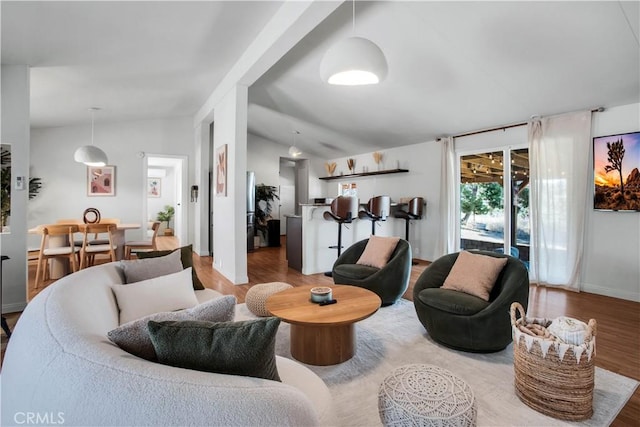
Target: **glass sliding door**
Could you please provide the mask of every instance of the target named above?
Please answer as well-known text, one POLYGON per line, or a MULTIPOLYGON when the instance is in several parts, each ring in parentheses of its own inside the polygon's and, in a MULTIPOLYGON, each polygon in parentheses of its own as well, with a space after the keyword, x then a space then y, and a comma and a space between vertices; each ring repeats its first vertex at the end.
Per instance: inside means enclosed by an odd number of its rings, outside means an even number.
POLYGON ((460 249, 477 249, 508 253, 527 262, 529 258, 529 178, 528 148, 514 149, 506 148, 504 149, 469 153, 459 156, 459 212, 460 218, 459 241, 460 249))

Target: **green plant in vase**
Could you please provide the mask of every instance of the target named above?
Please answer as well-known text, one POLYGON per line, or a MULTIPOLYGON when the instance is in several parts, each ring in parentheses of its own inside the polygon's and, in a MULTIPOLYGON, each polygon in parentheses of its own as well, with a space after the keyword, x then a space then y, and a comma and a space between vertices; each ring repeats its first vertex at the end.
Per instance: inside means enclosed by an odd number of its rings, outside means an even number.
POLYGON ((255 213, 256 227, 256 231, 261 232, 264 239, 266 239, 267 229, 268 229, 267 225, 268 221, 272 218, 271 214, 272 210, 272 202, 277 199, 279 200, 279 197, 276 192, 277 188, 273 186, 269 186, 264 184, 256 185, 255 198, 255 203, 256 209, 255 213))
POLYGON ((165 205, 164 210, 159 212, 157 215, 157 220, 167 224, 165 229, 164 234, 169 236, 173 235, 173 229, 169 228, 172 227, 170 223, 173 218, 175 214, 175 210, 173 206, 169 205, 165 205))

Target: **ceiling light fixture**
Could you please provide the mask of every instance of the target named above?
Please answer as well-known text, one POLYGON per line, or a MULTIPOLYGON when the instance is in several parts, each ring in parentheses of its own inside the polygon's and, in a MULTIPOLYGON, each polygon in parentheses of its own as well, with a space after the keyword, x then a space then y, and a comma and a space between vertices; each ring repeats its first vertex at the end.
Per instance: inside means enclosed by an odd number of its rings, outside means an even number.
MULTIPOLYGON (((320 72, 322 80, 334 85, 344 85, 351 86, 360 85, 377 84, 384 80, 388 70, 386 58, 381 49, 374 43, 366 38, 353 36, 340 41, 328 49, 321 61, 320 72)), ((352 1, 353 17, 352 30, 355 34, 355 0, 352 1)))
POLYGON ((92 122, 91 145, 87 145, 77 148, 74 154, 74 159, 76 162, 83 163, 88 166, 100 167, 105 166, 108 162, 108 158, 104 151, 94 145, 94 116, 95 112, 101 109, 96 107, 91 107, 90 109, 92 117, 92 122))
POLYGON ((296 135, 300 135, 300 131, 295 130, 293 132, 292 130, 293 136, 293 144, 289 149, 289 155, 290 155, 295 158, 296 157, 300 156, 302 153, 302 151, 296 147, 296 135))

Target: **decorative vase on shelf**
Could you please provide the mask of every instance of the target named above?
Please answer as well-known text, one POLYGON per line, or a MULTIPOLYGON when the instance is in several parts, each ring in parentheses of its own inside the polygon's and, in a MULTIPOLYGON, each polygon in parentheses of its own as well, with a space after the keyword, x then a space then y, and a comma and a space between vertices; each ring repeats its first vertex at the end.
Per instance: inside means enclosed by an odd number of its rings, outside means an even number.
POLYGON ((383 154, 379 152, 374 152, 373 155, 374 161, 378 167, 378 171, 380 171, 382 168, 382 162, 383 154))
POLYGON ((328 175, 329 176, 333 176, 334 173, 336 168, 336 163, 334 162, 330 163, 325 163, 325 169, 328 175))
POLYGON ((349 158, 348 160, 347 158, 347 165, 349 170, 351 174, 355 173, 355 161, 353 158, 349 158))

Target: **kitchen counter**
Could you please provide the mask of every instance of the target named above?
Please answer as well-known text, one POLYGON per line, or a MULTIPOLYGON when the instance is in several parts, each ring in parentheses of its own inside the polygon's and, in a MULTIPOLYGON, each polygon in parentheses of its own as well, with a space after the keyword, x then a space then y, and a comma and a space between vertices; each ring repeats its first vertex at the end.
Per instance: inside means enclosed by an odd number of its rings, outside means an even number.
MULTIPOLYGON (((331 271, 334 263, 337 258, 337 249, 329 247, 337 245, 338 231, 338 222, 325 220, 323 214, 330 209, 330 204, 301 204, 303 214, 299 217, 288 217, 287 222, 287 240, 289 245, 290 234, 289 221, 295 220, 297 224, 291 223, 291 226, 299 230, 299 238, 294 230, 291 230, 302 257, 300 261, 301 267, 300 271, 306 275, 314 274, 331 271)), ((358 241, 368 238, 371 233, 371 221, 355 219, 351 224, 342 224, 342 253, 347 248, 358 241)), ((404 238, 404 220, 393 218, 393 208, 387 221, 378 222, 376 229, 376 236, 396 236, 404 238)), ((291 260, 293 256, 289 254, 289 246, 287 250, 288 254, 287 259, 291 260)), ((392 203, 392 207, 402 206, 398 203, 392 203)), ((294 251, 294 239, 290 250, 294 251)))

